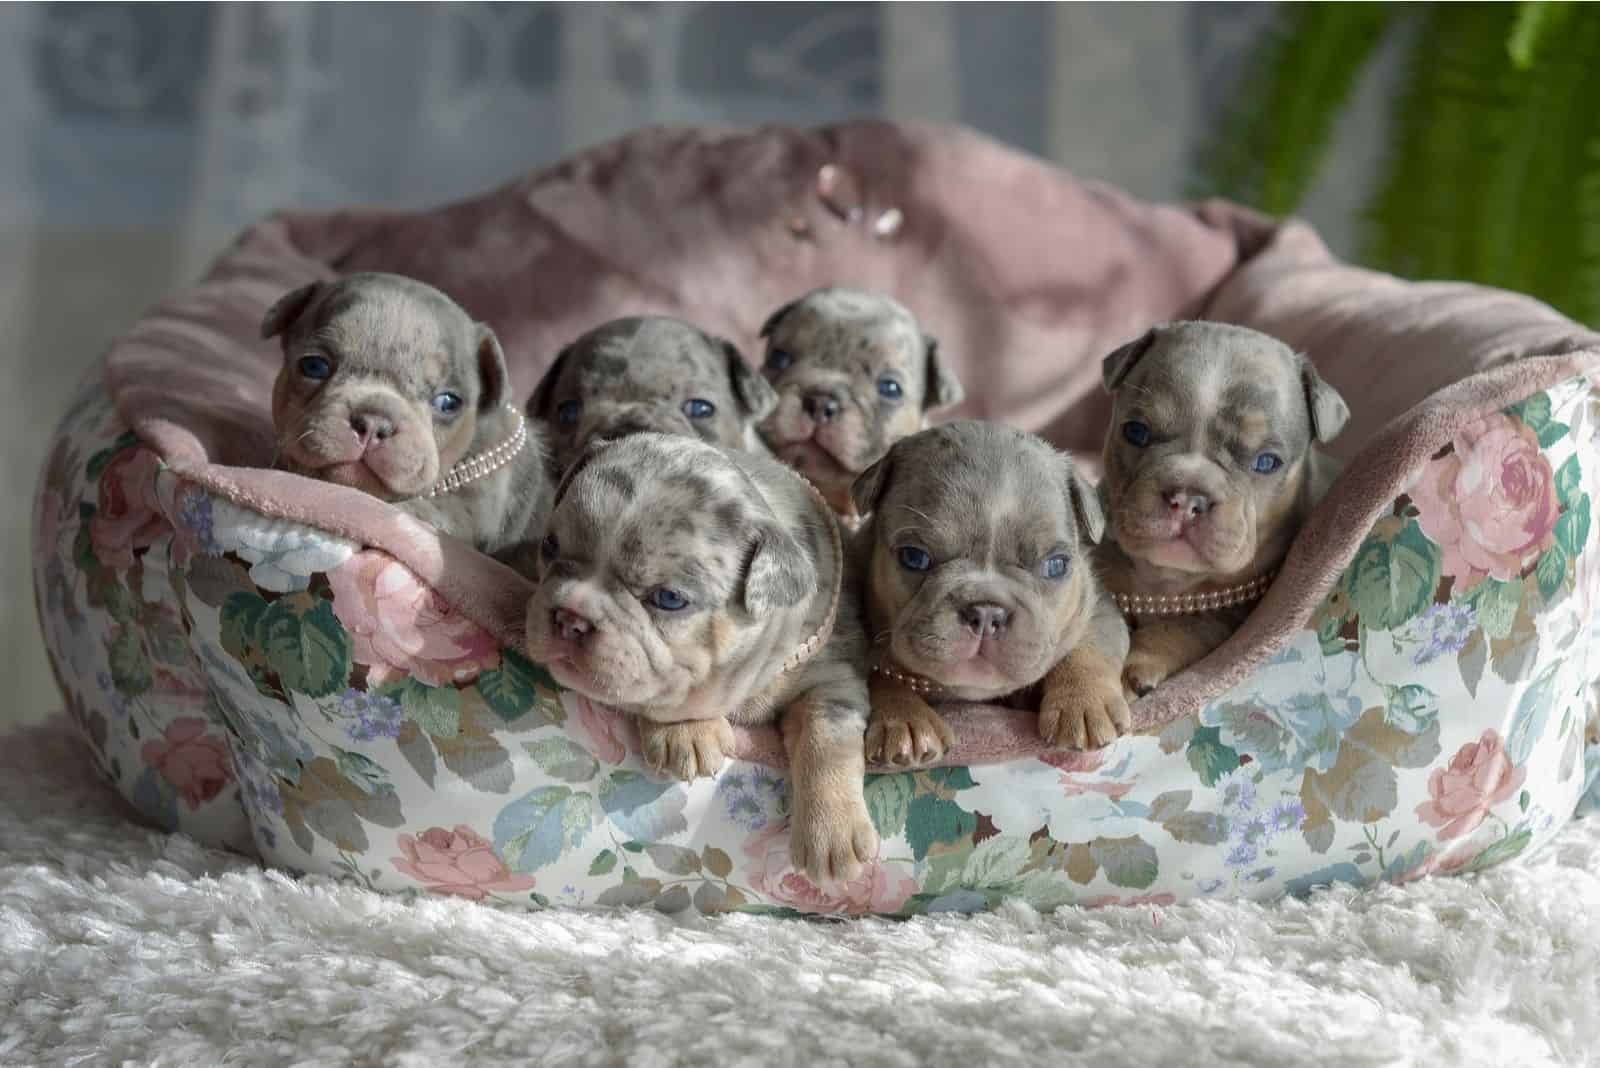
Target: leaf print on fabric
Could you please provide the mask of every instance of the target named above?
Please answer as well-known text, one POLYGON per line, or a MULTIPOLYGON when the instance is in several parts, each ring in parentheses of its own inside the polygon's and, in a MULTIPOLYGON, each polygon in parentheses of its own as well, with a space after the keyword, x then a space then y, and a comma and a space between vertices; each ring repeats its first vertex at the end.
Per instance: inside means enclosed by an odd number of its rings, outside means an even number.
POLYGON ((1353 609, 1366 629, 1392 630, 1424 611, 1431 602, 1441 577, 1441 560, 1439 549, 1426 537, 1416 521, 1404 521, 1389 538, 1374 536, 1364 542, 1347 568, 1345 584, 1353 609))
POLYGON ((593 800, 587 793, 576 793, 568 786, 548 786, 537 788, 503 808, 495 819, 493 829, 495 851, 513 871, 527 873, 553 863, 582 844, 594 824, 593 800))
POLYGON ((1159 859, 1156 850, 1140 837, 1117 838, 1097 838, 1089 844, 1089 851, 1109 881, 1116 886, 1143 890, 1153 884, 1159 871, 1159 859))
POLYGON ((306 589, 311 575, 335 571, 354 555, 356 546, 351 542, 287 520, 269 518, 214 496, 211 509, 211 527, 213 540, 220 551, 235 553, 249 565, 250 578, 258 588, 277 593, 290 593, 306 589))
POLYGON ((530 727, 560 722, 558 688, 554 680, 542 667, 531 662, 519 651, 510 647, 501 649, 499 666, 487 668, 477 676, 476 685, 486 704, 507 724, 516 723, 530 712, 555 704, 556 714, 542 716, 542 724, 526 724, 530 727))
POLYGON ((445 767, 476 790, 497 794, 508 794, 515 779, 509 753, 490 730, 489 713, 476 701, 464 699, 457 732, 449 737, 432 737, 435 750, 445 767))
POLYGON ((912 775, 904 773, 866 775, 864 790, 864 795, 869 813, 881 838, 886 839, 899 835, 905 827, 914 790, 914 780, 912 775))
POLYGON ((524 749, 538 766, 547 774, 560 781, 568 783, 587 782, 599 772, 599 761, 575 742, 563 736, 549 736, 533 742, 524 743, 524 749))
POLYGON ((1558 662, 1549 666, 1523 693, 1505 741, 1506 753, 1512 763, 1519 766, 1525 764, 1544 733, 1556 696, 1555 684, 1558 672, 1562 665, 1558 662))
POLYGON ((364 854, 370 847, 363 823, 368 822, 389 828, 399 828, 404 820, 399 799, 392 785, 386 783, 370 792, 363 785, 351 781, 343 775, 335 761, 325 756, 319 756, 306 765, 297 784, 283 784, 280 788, 284 809, 284 818, 302 849, 309 854, 313 849, 307 830, 332 843, 338 850, 364 854))
POLYGON ((673 782, 656 782, 636 772, 625 770, 614 770, 602 781, 598 795, 600 806, 616 827, 637 840, 653 841, 669 837, 687 829, 688 825, 684 815, 687 798, 687 786, 673 782))
POLYGON ((1187 761, 1203 785, 1211 786, 1240 766, 1239 755, 1234 749, 1222 743, 1219 728, 1212 726, 1196 728, 1192 734, 1186 750, 1187 761))
POLYGON ((1398 768, 1420 769, 1431 763, 1439 753, 1440 723, 1435 719, 1423 733, 1414 735, 1389 723, 1385 709, 1374 708, 1366 711, 1344 740, 1334 765, 1325 772, 1306 768, 1299 795, 1306 815, 1301 830, 1316 852, 1324 852, 1330 839, 1332 819, 1356 823, 1372 823, 1391 814, 1398 802, 1398 768))

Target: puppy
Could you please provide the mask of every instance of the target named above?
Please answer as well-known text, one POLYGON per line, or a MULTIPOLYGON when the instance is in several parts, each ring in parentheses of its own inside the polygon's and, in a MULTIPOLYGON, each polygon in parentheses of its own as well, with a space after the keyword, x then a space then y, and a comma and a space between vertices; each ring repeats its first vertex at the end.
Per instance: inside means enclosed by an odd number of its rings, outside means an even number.
POLYGON ((853 491, 856 508, 870 515, 851 545, 866 585, 865 612, 872 643, 872 717, 865 745, 869 762, 910 766, 939 758, 953 741, 948 727, 927 703, 929 699, 1006 703, 1038 708, 1040 734, 1054 745, 1076 748, 1106 745, 1132 725, 1119 680, 1128 631, 1096 580, 1089 556, 1104 527, 1098 497, 1065 456, 1030 434, 988 422, 960 421, 922 431, 897 443, 856 481, 853 491))
POLYGON ((616 319, 591 330, 563 349, 537 386, 527 406, 527 414, 545 424, 552 445, 550 474, 557 480, 591 440, 645 431, 683 435, 723 446, 761 451, 755 425, 772 411, 778 400, 771 387, 748 365, 732 342, 708 334, 686 322, 661 316, 616 319))
POLYGON ((780 308, 769 317, 760 333, 768 341, 762 371, 779 396, 776 408, 759 428, 771 449, 815 484, 836 511, 849 517, 856 512, 850 488, 858 475, 879 458, 897 441, 924 428, 932 411, 958 404, 964 396, 961 384, 940 358, 936 340, 923 332, 911 312, 886 296, 842 288, 820 288, 780 308))
POLYGON ((814 879, 853 878, 876 853, 879 841, 863 797, 863 740, 868 705, 864 644, 854 594, 847 591, 838 523, 809 485, 778 461, 677 436, 644 433, 593 444, 564 476, 541 549, 539 584, 527 611, 527 649, 560 683, 638 718, 645 762, 683 780, 716 773, 733 743, 730 725, 779 721, 790 762, 792 857, 814 879))
POLYGON ((1102 578, 1132 622, 1131 648, 1122 677, 1131 700, 1217 648, 1242 622, 1280 564, 1305 516, 1337 473, 1337 464, 1314 447, 1334 440, 1350 414, 1344 399, 1318 376, 1310 362, 1274 338, 1243 327, 1213 322, 1177 322, 1158 326, 1103 359, 1103 380, 1114 399, 1112 426, 1105 442, 1102 491, 1109 518, 1108 537, 1097 552, 1102 578))
POLYGON ((260 330, 263 338, 280 336, 284 361, 273 390, 273 419, 278 438, 278 464, 289 471, 364 490, 489 553, 519 540, 550 496, 537 433, 506 400, 508 377, 504 355, 494 334, 439 291, 415 280, 391 274, 362 273, 300 287, 283 296, 267 311, 260 330))

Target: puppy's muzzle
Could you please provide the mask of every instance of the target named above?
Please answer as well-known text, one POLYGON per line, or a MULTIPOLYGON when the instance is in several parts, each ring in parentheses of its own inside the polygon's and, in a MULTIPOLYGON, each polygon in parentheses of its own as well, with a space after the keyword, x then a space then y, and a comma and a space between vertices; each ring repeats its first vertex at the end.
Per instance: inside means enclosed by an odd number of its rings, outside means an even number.
POLYGON ((552 612, 552 630, 560 639, 571 644, 581 646, 594 632, 595 628, 592 621, 566 608, 555 608, 552 612))
POLYGON ((1009 608, 990 602, 976 602, 964 606, 958 613, 963 624, 980 640, 991 640, 1003 636, 1010 622, 1011 614, 1009 608))
POLYGON ((377 410, 365 408, 351 411, 348 421, 364 448, 371 445, 375 441, 380 442, 385 441, 394 435, 396 428, 394 420, 387 415, 377 410))
POLYGON ((1184 522, 1192 522, 1209 512, 1212 506, 1212 498, 1203 493, 1181 485, 1161 490, 1161 496, 1167 505, 1170 515, 1184 522))
POLYGON ((818 389, 807 390, 802 396, 801 401, 802 409, 808 417, 818 424, 832 423, 838 417, 843 408, 843 401, 836 391, 818 389))

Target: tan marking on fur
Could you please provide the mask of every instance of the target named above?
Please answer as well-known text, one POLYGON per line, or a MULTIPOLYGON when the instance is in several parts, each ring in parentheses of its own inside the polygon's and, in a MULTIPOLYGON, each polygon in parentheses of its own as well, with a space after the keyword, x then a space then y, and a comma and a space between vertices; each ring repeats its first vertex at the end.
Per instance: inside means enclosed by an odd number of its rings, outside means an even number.
POLYGON ((863 797, 865 762, 860 734, 837 729, 810 698, 802 698, 784 710, 780 722, 793 785, 790 820, 791 858, 794 865, 818 881, 848 881, 860 877, 863 866, 877 858, 880 842, 863 797))
POLYGON ((871 712, 865 737, 865 754, 868 764, 904 768, 923 766, 939 760, 954 743, 954 734, 941 716, 919 695, 897 682, 879 675, 873 675, 869 683, 871 712))
POLYGON ((1075 749, 1102 748, 1129 731, 1132 723, 1128 702, 1123 694, 1120 662, 1090 645, 1080 643, 1046 674, 1042 688, 1038 724, 1041 736, 1054 746, 1075 749))

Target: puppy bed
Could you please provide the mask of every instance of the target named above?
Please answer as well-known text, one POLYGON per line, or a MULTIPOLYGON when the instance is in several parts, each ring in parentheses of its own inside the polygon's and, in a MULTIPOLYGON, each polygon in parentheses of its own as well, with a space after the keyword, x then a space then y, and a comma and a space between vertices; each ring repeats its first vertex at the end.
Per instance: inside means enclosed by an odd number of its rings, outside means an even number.
POLYGON ((115 345, 63 418, 36 497, 34 571, 39 612, 67 705, 106 775, 149 820, 292 870, 339 873, 385 891, 425 890, 526 905, 896 914, 983 908, 1012 895, 1041 907, 1297 892, 1318 885, 1477 870, 1533 851, 1567 819, 1600 757, 1583 739, 1595 709, 1592 621, 1597 600, 1598 337, 1529 298, 1461 284, 1411 284, 1337 263, 1303 223, 1277 224, 1229 204, 1151 206, 1013 153, 970 132, 860 122, 816 131, 644 131, 470 201, 422 214, 370 211, 281 215, 247 232, 200 284, 156 309, 115 345), (767 311, 824 282, 886 290, 913 308, 951 356, 969 392, 960 415, 1008 420, 1085 455, 1096 452, 1109 406, 1098 387, 1098 358, 1157 320, 1206 317, 1248 324, 1307 352, 1355 410, 1334 451, 1350 462, 1247 624, 1223 648, 1134 706, 1139 733, 1096 753, 1045 752, 1026 714, 973 707, 951 712, 958 743, 944 768, 869 776, 865 797, 884 840, 880 859, 855 883, 817 887, 789 866, 782 748, 772 729, 741 731, 739 760, 691 787, 650 777, 628 721, 561 688, 520 652, 526 580, 362 493, 271 470, 270 386, 281 356, 255 334, 264 309, 288 288, 349 270, 407 273, 441 287, 499 332, 521 397, 562 344, 597 322, 626 312, 680 315, 733 338, 752 356, 767 311))

